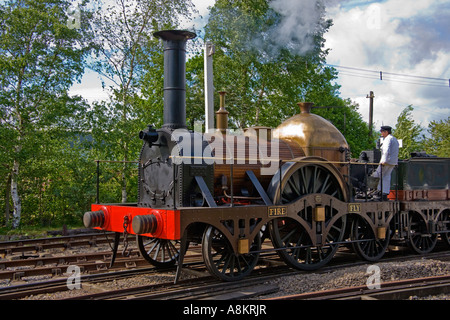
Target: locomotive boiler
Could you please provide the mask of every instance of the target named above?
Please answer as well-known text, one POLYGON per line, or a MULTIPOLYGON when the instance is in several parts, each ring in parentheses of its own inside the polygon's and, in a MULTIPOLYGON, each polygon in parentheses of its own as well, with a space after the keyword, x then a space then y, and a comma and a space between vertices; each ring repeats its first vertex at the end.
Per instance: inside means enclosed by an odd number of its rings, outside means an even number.
MULTIPOLYGON (((450 229, 448 183, 445 196, 417 207, 397 200, 374 202, 355 199, 355 178, 355 166, 367 168, 367 163, 350 163, 348 145, 343 135, 328 121, 310 112, 312 103, 299 103, 300 113, 289 119, 276 128, 255 127, 236 133, 228 132, 224 124, 215 132, 206 134, 187 130, 186 121, 185 47, 188 40, 194 38, 196 34, 187 31, 169 30, 154 33, 164 43, 164 125, 158 129, 150 126, 138 133, 143 142, 138 165, 139 179, 138 204, 92 204, 92 211, 84 213, 84 223, 86 227, 116 232, 113 263, 119 243, 120 233, 135 234, 140 252, 148 261, 158 267, 178 265, 177 280, 183 264, 184 255, 191 243, 201 244, 203 260, 211 274, 225 281, 239 280, 253 270, 263 249, 262 242, 269 237, 274 249, 288 265, 301 270, 314 270, 329 262, 341 244, 350 243, 361 257, 372 261, 379 259, 385 252, 390 239, 396 236, 410 239, 411 234, 402 232, 409 227, 418 226, 415 230, 422 235, 430 233, 447 236, 450 229), (418 210, 419 217, 409 221, 409 212, 418 210), (434 221, 433 229, 429 229, 429 219, 434 221), (425 215, 424 227, 418 222, 425 215)), ((226 112, 221 104, 218 123, 226 123, 226 112)))

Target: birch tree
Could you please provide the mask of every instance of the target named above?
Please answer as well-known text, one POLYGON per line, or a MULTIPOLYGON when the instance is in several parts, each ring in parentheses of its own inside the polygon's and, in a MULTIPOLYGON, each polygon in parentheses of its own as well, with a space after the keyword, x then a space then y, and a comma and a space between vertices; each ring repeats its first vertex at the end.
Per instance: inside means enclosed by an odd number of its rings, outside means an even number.
MULTIPOLYGON (((142 90, 152 90, 145 88, 141 88, 142 81, 148 71, 148 67, 152 65, 152 52, 155 47, 159 47, 159 41, 152 36, 153 32, 175 27, 182 16, 188 17, 192 8, 191 0, 157 0, 153 1, 143 0, 113 0, 110 4, 99 7, 92 21, 92 28, 94 32, 93 42, 96 50, 89 67, 100 74, 103 80, 104 85, 109 92, 110 101, 97 104, 97 108, 109 116, 108 127, 96 128, 97 138, 101 137, 104 143, 110 144, 113 160, 123 160, 121 176, 122 182, 122 202, 127 202, 128 195, 127 188, 127 177, 129 173, 129 165, 128 161, 136 159, 138 148, 136 144, 137 132, 142 129, 143 122, 145 118, 142 113, 142 105, 146 103, 142 98, 142 90)), ((98 114, 97 118, 102 118, 103 114, 98 114)))
POLYGON ((81 43, 82 36, 79 29, 74 27, 69 21, 68 11, 70 2, 62 0, 8 0, 0 4, 0 120, 2 131, 6 136, 2 137, 3 167, 9 170, 8 176, 13 206, 12 226, 17 229, 21 218, 22 206, 20 193, 21 169, 28 158, 33 157, 33 149, 40 143, 35 132, 42 132, 52 127, 61 115, 67 116, 67 103, 70 99, 66 93, 75 80, 80 79, 83 71, 82 63, 85 52, 81 43))

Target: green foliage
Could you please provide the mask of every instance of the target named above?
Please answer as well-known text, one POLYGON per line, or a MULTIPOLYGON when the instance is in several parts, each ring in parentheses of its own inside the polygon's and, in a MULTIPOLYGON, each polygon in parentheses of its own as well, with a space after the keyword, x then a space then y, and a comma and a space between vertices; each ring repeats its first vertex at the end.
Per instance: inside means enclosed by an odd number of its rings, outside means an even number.
POLYGON ((369 139, 369 131, 368 124, 364 122, 360 113, 358 112, 359 106, 353 103, 348 99, 344 100, 338 97, 329 97, 328 100, 323 101, 323 104, 331 107, 321 108, 321 107, 313 109, 313 113, 315 113, 330 121, 345 137, 351 152, 351 157, 358 158, 361 151, 371 149, 375 146, 370 142, 375 140, 373 139, 369 139))
MULTIPOLYGON (((161 41, 153 37, 153 31, 175 29, 181 18, 189 18, 192 7, 191 1, 180 0, 132 1, 118 0, 103 3, 93 0, 94 12, 86 11, 87 1, 81 3, 81 24, 76 28, 68 27, 69 0, 7 0, 0 3, 0 171, 0 225, 15 227, 12 213, 21 210, 19 231, 31 225, 50 226, 65 224, 79 224, 84 211, 89 210, 96 197, 96 160, 110 160, 100 163, 100 202, 137 201, 137 164, 142 143, 137 134, 148 125, 161 126, 163 115, 163 54, 161 41), (109 95, 108 99, 89 104, 80 97, 70 97, 67 90, 80 79, 86 67, 98 72, 109 95), (114 85, 107 88, 107 80, 114 85), (13 197, 14 185, 18 193, 13 197)), ((312 101, 318 108, 312 110, 330 121, 344 134, 355 158, 361 151, 373 148, 367 126, 358 111, 358 105, 339 96, 339 86, 334 83, 338 72, 325 64, 324 35, 333 23, 324 18, 324 10, 319 1, 304 2, 299 14, 305 21, 295 25, 305 31, 296 34, 289 31, 285 18, 294 8, 280 6, 278 0, 217 0, 211 12, 204 38, 188 42, 187 83, 187 126, 193 130, 195 122, 204 120, 204 79, 203 52, 193 52, 192 48, 205 40, 211 40, 217 49, 214 58, 214 84, 218 91, 227 91, 226 102, 232 128, 242 128, 257 125, 275 127, 298 112, 297 101, 312 101)), ((411 118, 412 107, 407 107, 399 118, 394 135, 403 139, 406 153, 421 147, 420 128, 411 118)), ((423 146, 427 152, 449 157, 449 120, 431 123, 428 130, 431 137, 423 146)), ((219 106, 219 95, 215 94, 215 105, 219 106)))
POLYGON ((427 153, 441 157, 450 157, 450 117, 447 118, 440 121, 431 121, 428 128, 428 132, 431 136, 429 139, 425 140, 424 146, 427 153))
POLYGON ((152 36, 153 32, 161 29, 173 26, 181 15, 188 16, 192 5, 190 1, 175 0, 170 1, 164 0, 151 1, 137 0, 133 1, 117 0, 96 12, 93 19, 93 38, 95 57, 90 64, 92 68, 115 85, 109 88, 109 101, 99 103, 93 111, 101 111, 93 116, 99 120, 94 123, 96 133, 94 137, 109 147, 106 159, 124 161, 123 167, 121 171, 122 197, 121 202, 128 202, 128 177, 130 173, 127 161, 137 160, 141 144, 136 138, 139 131, 145 128, 146 124, 160 124, 162 112, 161 98, 155 99, 152 80, 160 76, 161 64, 162 60, 154 57, 155 48, 160 49, 160 41, 152 36))
MULTIPOLYGON (((61 137, 61 132, 72 132, 80 125, 79 118, 86 106, 81 99, 68 96, 67 91, 74 82, 80 79, 84 69, 83 62, 87 49, 84 45, 84 28, 69 28, 67 12, 70 2, 61 0, 11 0, 0 4, 0 120, 2 131, 8 139, 2 139, 2 148, 4 152, 1 158, 4 174, 9 178, 1 182, 1 189, 6 198, 2 210, 14 210, 13 226, 17 227, 20 221, 22 211, 30 212, 30 216, 41 213, 38 208, 42 202, 44 185, 56 177, 45 169, 54 168, 52 164, 58 161, 62 147, 67 140, 61 137), (7 189, 11 189, 11 197, 7 196, 7 189)), ((63 207, 57 207, 47 213, 55 214, 63 207)))
POLYGON ((399 158, 404 159, 410 158, 410 152, 421 151, 423 148, 423 143, 421 135, 423 128, 414 121, 411 114, 414 109, 411 104, 402 111, 397 119, 397 123, 394 129, 392 130, 392 134, 398 139, 402 139, 402 147, 399 151, 399 158))
MULTIPOLYGON (((304 101, 314 102, 316 106, 333 106, 326 109, 314 109, 314 112, 331 121, 346 137, 354 156, 358 156, 360 151, 370 148, 369 139, 361 139, 361 135, 368 136, 368 129, 358 112, 358 107, 350 102, 339 97, 339 86, 332 82, 337 76, 336 69, 325 66, 325 59, 328 51, 324 49, 324 40, 323 35, 331 26, 333 22, 324 19, 324 8, 317 4, 308 6, 305 12, 296 12, 308 30, 303 36, 286 31, 285 19, 274 8, 274 2, 270 3, 264 0, 252 1, 244 1, 218 0, 212 9, 208 24, 205 29, 205 38, 215 43, 216 51, 214 58, 214 79, 215 87, 228 92, 226 99, 231 125, 237 128, 243 128, 255 125, 275 127, 288 118, 299 113, 297 102, 304 101)), ((198 79, 203 79, 197 62, 198 79)))

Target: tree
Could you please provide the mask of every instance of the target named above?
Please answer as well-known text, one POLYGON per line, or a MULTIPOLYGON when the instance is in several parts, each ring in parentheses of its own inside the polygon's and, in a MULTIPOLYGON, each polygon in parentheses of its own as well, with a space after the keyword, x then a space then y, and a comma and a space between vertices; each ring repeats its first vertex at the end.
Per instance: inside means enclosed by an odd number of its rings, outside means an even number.
MULTIPOLYGON (((209 21, 205 28, 205 39, 214 43, 216 50, 214 57, 214 84, 218 91, 223 90, 227 92, 226 105, 229 113, 231 127, 242 128, 257 125, 276 127, 283 121, 299 112, 297 102, 304 101, 314 102, 316 106, 333 106, 338 108, 314 109, 313 111, 329 120, 348 137, 351 150, 356 154, 369 148, 368 143, 359 138, 363 134, 368 135, 368 129, 358 111, 358 106, 339 97, 339 86, 333 82, 337 75, 336 69, 324 65, 328 50, 324 49, 324 33, 332 26, 332 21, 324 19, 324 7, 320 1, 217 0, 211 11, 209 21)), ((203 66, 201 57, 195 56, 188 61, 188 77, 189 89, 187 95, 189 107, 188 116, 203 118, 204 99, 196 88, 203 85, 203 66)), ((215 95, 217 106, 219 95, 215 95)))
POLYGON ((358 158, 361 151, 372 149, 374 147, 367 139, 363 139, 360 137, 367 137, 369 133, 368 125, 362 118, 362 116, 359 112, 359 105, 354 103, 349 99, 342 99, 337 96, 333 97, 327 97, 327 100, 323 101, 326 107, 313 108, 313 112, 330 121, 345 137, 350 149, 353 158, 358 158))
POLYGON ((411 114, 414 109, 411 104, 402 111, 397 119, 397 123, 394 129, 392 130, 392 134, 398 139, 402 139, 402 147, 399 151, 399 157, 404 159, 409 158, 411 152, 420 151, 423 149, 423 141, 421 135, 423 128, 414 121, 411 114))
POLYGON ((431 136, 430 138, 425 140, 424 146, 427 153, 441 157, 450 157, 450 116, 449 118, 438 121, 431 121, 428 128, 428 132, 431 136))
POLYGON ((337 76, 334 70, 324 65, 327 50, 323 50, 323 35, 331 25, 331 20, 324 20, 324 8, 319 1, 306 2, 302 1, 288 3, 295 6, 292 10, 293 14, 276 5, 280 1, 259 0, 255 1, 229 0, 218 0, 212 9, 208 23, 205 29, 205 38, 213 42, 216 47, 214 74, 215 87, 228 92, 227 103, 231 121, 239 128, 255 125, 276 126, 283 120, 298 112, 296 103, 312 97, 315 90, 333 92, 338 88, 329 81, 337 76), (296 20, 297 24, 289 26, 285 20, 296 20), (309 20, 309 13, 315 17, 309 20), (295 31, 287 29, 292 26, 295 31))
POLYGON ((76 115, 79 104, 71 103, 72 99, 66 93, 74 81, 80 79, 83 72, 83 58, 86 52, 82 42, 82 27, 74 28, 68 23, 69 19, 67 14, 70 2, 62 0, 9 0, 0 5, 0 122, 7 139, 3 139, 2 151, 6 154, 2 157, 3 167, 7 168, 9 177, 6 187, 10 186, 13 205, 13 227, 17 228, 21 220, 22 204, 20 194, 21 170, 28 160, 36 156, 36 147, 40 145, 39 135, 47 133, 70 116, 76 115))
MULTIPOLYGON (((159 0, 155 1, 139 0, 130 1, 122 0, 115 0, 109 5, 98 9, 92 21, 92 27, 94 31, 93 41, 96 52, 89 67, 114 84, 109 88, 110 96, 109 101, 97 104, 97 110, 111 117, 110 121, 102 122, 103 126, 98 128, 96 137, 101 139, 112 148, 114 160, 123 160, 122 177, 122 202, 127 202, 128 195, 127 188, 127 177, 129 173, 129 166, 128 161, 136 159, 139 151, 137 133, 142 129, 149 114, 154 113, 155 109, 162 115, 152 102, 146 102, 143 98, 143 93, 151 92, 151 88, 142 88, 141 84, 145 83, 146 76, 154 66, 155 59, 152 58, 156 48, 160 48, 159 40, 153 37, 153 32, 174 26, 178 23, 181 16, 188 16, 192 5, 191 0, 159 0), (153 108, 145 111, 145 106, 153 108)), ((99 114, 95 117, 99 120, 103 116, 99 114)), ((160 97, 157 101, 162 101, 160 97)))

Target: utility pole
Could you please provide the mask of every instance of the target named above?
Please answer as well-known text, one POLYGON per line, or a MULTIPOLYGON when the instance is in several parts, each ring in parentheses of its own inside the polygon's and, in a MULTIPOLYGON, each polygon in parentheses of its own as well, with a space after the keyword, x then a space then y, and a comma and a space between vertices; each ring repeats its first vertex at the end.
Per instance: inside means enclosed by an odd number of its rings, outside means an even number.
POLYGON ((373 123, 373 101, 375 96, 374 95, 373 91, 370 91, 370 94, 365 97, 370 99, 369 108, 369 143, 372 143, 372 133, 373 127, 372 129, 373 123))
POLYGON ((213 73, 213 55, 215 52, 215 48, 214 44, 210 42, 206 42, 204 48, 204 66, 205 82, 204 80, 205 88, 205 133, 213 132, 214 126, 214 96, 213 73))

